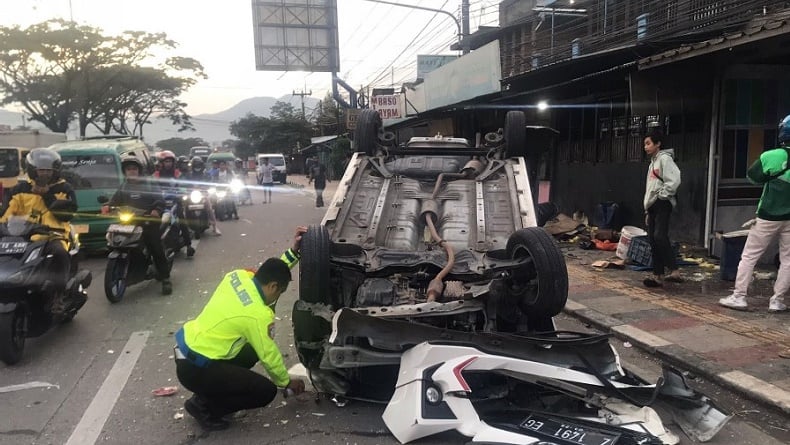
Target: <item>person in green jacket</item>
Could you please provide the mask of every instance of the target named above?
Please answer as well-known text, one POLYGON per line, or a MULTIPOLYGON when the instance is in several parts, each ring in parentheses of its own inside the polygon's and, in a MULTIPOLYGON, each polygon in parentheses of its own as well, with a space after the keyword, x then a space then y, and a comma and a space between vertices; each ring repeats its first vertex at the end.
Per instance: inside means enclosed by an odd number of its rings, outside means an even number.
POLYGON ((729 296, 718 301, 720 305, 738 310, 745 310, 748 306, 746 300, 748 288, 752 278, 755 265, 771 243, 778 237, 781 265, 774 286, 774 293, 769 302, 768 310, 772 312, 780 312, 788 310, 783 298, 790 289, 790 173, 788 169, 790 162, 790 114, 779 123, 778 140, 781 147, 763 152, 760 157, 747 171, 747 178, 754 183, 763 185, 763 192, 758 206, 756 222, 750 229, 737 271, 734 292, 729 296))
POLYGON ((662 287, 662 281, 678 282, 682 281, 676 264, 675 255, 669 236, 669 226, 671 214, 677 203, 676 195, 681 182, 681 173, 674 160, 674 150, 662 148, 663 137, 659 132, 653 132, 644 138, 644 150, 651 160, 647 173, 646 182, 646 189, 644 197, 645 222, 651 247, 653 267, 653 274, 643 280, 644 285, 651 287, 662 287), (664 277, 665 270, 670 273, 664 277))
POLYGON ((183 386, 195 394, 184 403, 185 410, 206 430, 226 429, 230 425, 223 417, 237 411, 267 406, 276 396, 278 387, 298 394, 304 391, 304 381, 289 376, 281 353, 274 340, 275 304, 291 280, 290 269, 298 262, 302 235, 307 229, 301 226, 296 229, 293 246, 279 258, 268 258, 255 272, 239 269, 226 274, 197 318, 189 321, 175 334, 176 343, 175 356, 177 377, 183 386), (250 370, 259 360, 271 379, 250 370))

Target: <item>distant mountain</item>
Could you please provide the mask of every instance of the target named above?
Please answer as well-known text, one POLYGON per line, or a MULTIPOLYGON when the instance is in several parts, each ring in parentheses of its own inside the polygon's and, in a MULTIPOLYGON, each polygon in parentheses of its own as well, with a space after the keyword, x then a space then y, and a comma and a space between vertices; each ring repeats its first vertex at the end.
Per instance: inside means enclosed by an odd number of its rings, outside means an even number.
MULTIPOLYGON (((286 102, 292 104, 297 111, 301 111, 301 99, 297 96, 286 95, 279 98, 267 97, 257 97, 245 99, 233 106, 219 113, 194 115, 192 119, 196 131, 177 132, 177 127, 173 125, 166 119, 156 119, 144 127, 144 139, 153 145, 160 140, 176 137, 188 138, 192 137, 201 138, 210 143, 219 143, 225 140, 233 138, 229 131, 230 123, 250 113, 260 116, 269 116, 271 107, 278 101, 286 102)), ((22 114, 16 112, 0 109, 0 125, 8 125, 13 128, 22 125, 22 114)), ((305 107, 308 114, 316 107, 319 100, 311 97, 305 97, 305 107)), ((75 127, 68 132, 70 138, 77 138, 77 132, 75 127)), ((36 122, 29 122, 28 125, 34 128, 44 128, 44 126, 36 122)), ((89 126, 88 136, 94 136, 100 134, 89 126)))

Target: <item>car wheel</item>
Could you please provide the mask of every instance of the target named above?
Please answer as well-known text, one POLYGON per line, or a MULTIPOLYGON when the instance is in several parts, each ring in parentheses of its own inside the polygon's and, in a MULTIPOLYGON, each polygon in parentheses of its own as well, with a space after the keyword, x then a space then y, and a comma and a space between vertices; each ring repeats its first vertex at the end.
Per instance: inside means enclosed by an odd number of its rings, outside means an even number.
POLYGON ((22 357, 25 343, 27 319, 27 313, 23 307, 19 306, 16 309, 10 312, 0 314, 0 359, 7 365, 13 365, 19 362, 22 357))
POLYGON ((527 152, 526 129, 526 119, 525 114, 521 111, 509 111, 506 115, 504 129, 504 137, 506 145, 506 157, 510 158, 515 157, 521 157, 526 156, 527 152))
POLYGON ((550 317, 559 314, 567 302, 568 290, 568 274, 566 265, 563 255, 552 236, 542 228, 536 227, 531 227, 515 231, 509 238, 507 244, 507 253, 510 258, 530 258, 527 262, 514 273, 507 283, 507 290, 509 299, 514 299, 523 313, 531 317, 550 317))
POLYGON ((307 231, 302 237, 300 250, 301 255, 299 273, 299 287, 300 299, 309 303, 322 303, 331 304, 330 287, 330 237, 326 227, 319 225, 310 225, 307 231))
POLYGON ((378 136, 382 126, 382 121, 380 116, 377 111, 370 109, 363 109, 358 115, 355 134, 356 151, 363 152, 368 156, 376 156, 378 136))

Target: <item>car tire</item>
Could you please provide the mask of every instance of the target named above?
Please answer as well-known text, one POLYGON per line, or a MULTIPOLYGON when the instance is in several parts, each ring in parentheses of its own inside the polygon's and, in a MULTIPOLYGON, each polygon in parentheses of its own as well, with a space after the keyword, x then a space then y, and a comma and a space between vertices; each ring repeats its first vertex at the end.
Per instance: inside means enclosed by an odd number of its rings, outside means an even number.
POLYGON ((568 274, 564 256, 551 235, 543 229, 538 227, 531 227, 516 231, 509 238, 507 244, 507 253, 510 258, 530 257, 532 261, 514 273, 508 284, 508 292, 511 299, 515 297, 519 307, 524 314, 533 317, 551 317, 560 313, 567 302, 568 290, 568 274))
POLYGON ((326 227, 319 225, 310 225, 306 233, 302 235, 300 250, 301 255, 299 273, 299 298, 308 303, 322 303, 331 304, 331 296, 329 295, 330 283, 330 237, 326 227))
POLYGON ((375 156, 378 145, 378 138, 382 125, 381 117, 377 111, 370 109, 365 109, 360 111, 357 119, 355 135, 356 152, 363 152, 368 156, 375 156))
POLYGON ((526 118, 524 112, 520 111, 509 111, 506 115, 504 129, 504 137, 506 145, 505 153, 507 158, 519 157, 523 157, 527 155, 526 126, 526 118))

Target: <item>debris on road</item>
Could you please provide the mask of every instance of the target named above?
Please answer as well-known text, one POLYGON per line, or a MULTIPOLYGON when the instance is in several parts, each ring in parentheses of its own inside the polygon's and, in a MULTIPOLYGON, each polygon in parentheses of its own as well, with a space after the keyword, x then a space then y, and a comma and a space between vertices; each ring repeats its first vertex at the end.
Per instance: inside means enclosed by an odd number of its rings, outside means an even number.
POLYGON ((173 419, 178 420, 180 420, 184 418, 184 413, 182 412, 176 412, 173 417, 173 419))
POLYGON ((167 387, 162 387, 152 390, 152 394, 155 396, 160 397, 164 397, 173 395, 177 393, 178 391, 178 387, 176 386, 165 386, 167 387))
POLYGON ((629 342, 624 342, 623 345, 625 348, 631 348, 632 346, 633 345, 629 342))

